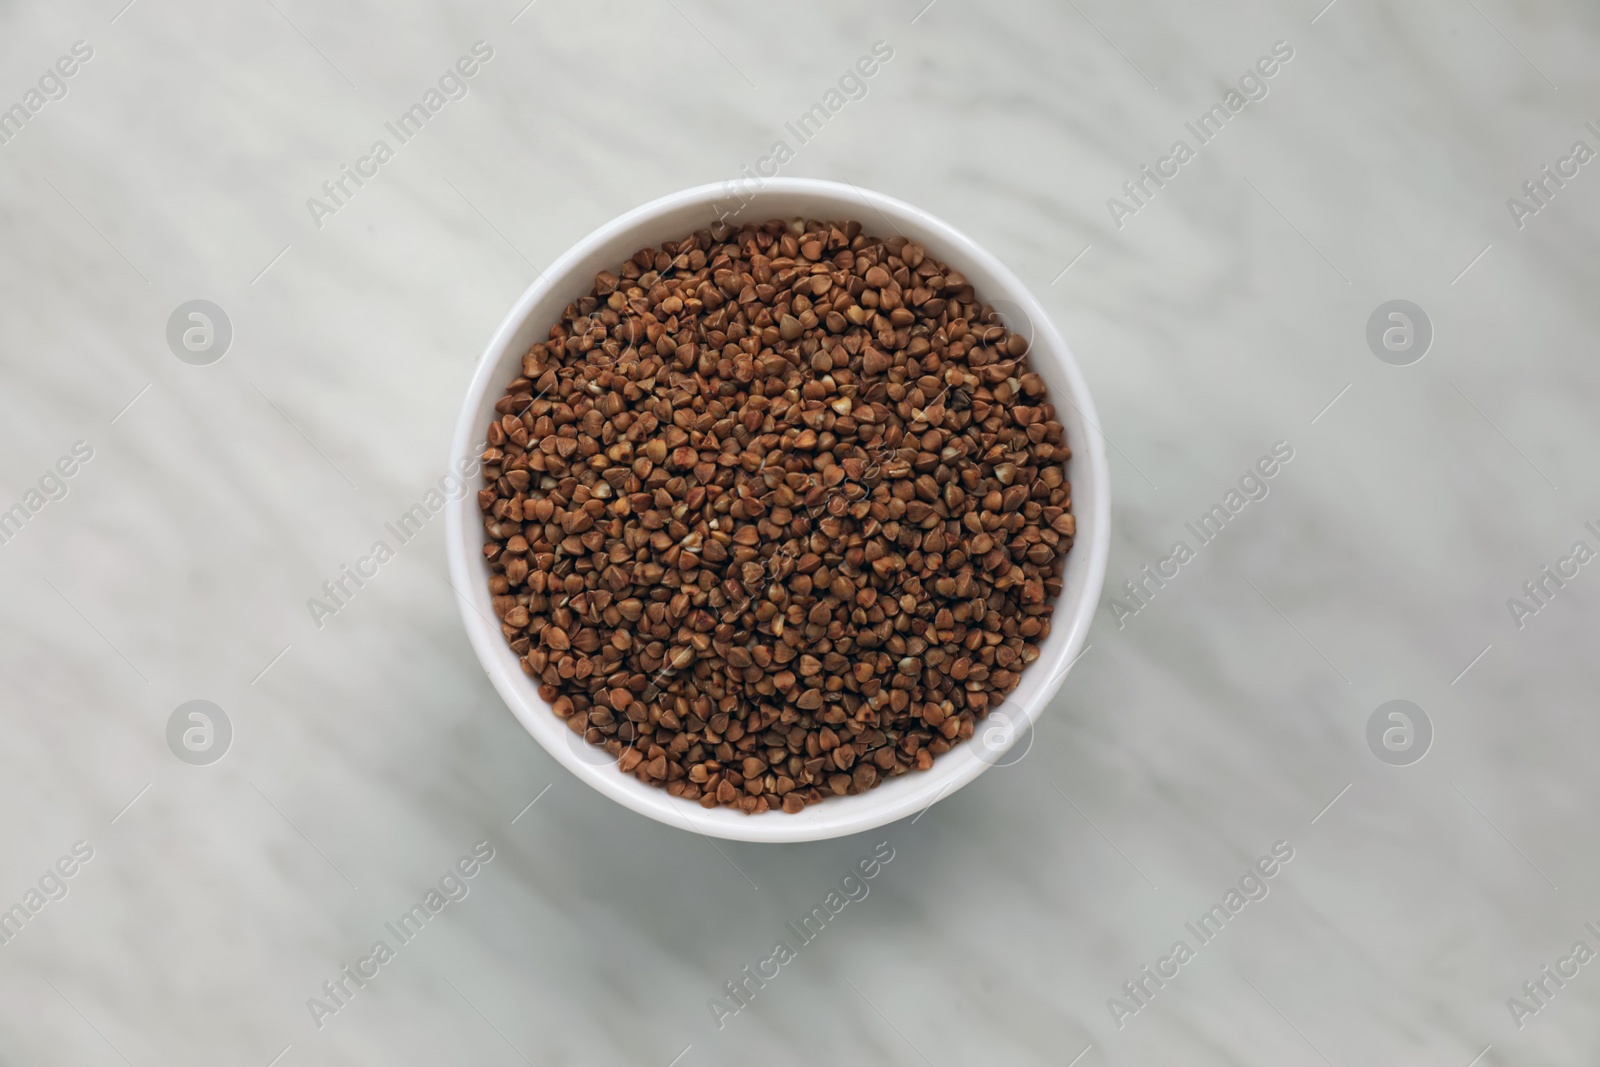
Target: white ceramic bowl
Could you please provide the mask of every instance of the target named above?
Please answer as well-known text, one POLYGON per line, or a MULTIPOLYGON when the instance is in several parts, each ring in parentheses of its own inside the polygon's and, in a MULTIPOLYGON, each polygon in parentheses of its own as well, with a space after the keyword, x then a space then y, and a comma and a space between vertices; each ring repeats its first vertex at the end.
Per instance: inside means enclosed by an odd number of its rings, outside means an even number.
MULTIPOLYGON (((609 798, 663 823, 717 837, 746 841, 793 842, 824 839, 862 832, 918 812, 973 780, 988 767, 1017 758, 1007 750, 1030 730, 1084 647, 1103 581, 1109 545, 1109 476, 1094 405, 1077 365, 1040 304, 1002 262, 945 222, 909 204, 850 185, 807 179, 767 180, 732 223, 796 218, 861 221, 868 232, 891 236, 897 230, 964 274, 982 301, 995 305, 1013 329, 1032 332, 1031 367, 1044 378, 1073 453, 1068 465, 1077 530, 1074 547, 1065 557, 1063 590, 1055 606, 1050 635, 1011 695, 981 723, 974 738, 937 759, 930 770, 889 778, 862 795, 830 798, 792 815, 774 811, 753 817, 727 808, 707 809, 626 775, 601 750, 583 743, 538 695, 536 683, 523 673, 493 618, 476 489, 448 506, 447 541, 451 577, 464 602, 460 611, 473 647, 493 685, 528 732, 576 776, 609 798)), ((533 342, 544 339, 566 305, 590 291, 597 271, 612 269, 638 249, 678 238, 715 222, 714 205, 730 211, 738 206, 721 186, 707 185, 675 193, 628 212, 591 233, 552 264, 509 311, 484 353, 471 382, 453 439, 450 470, 481 448, 494 405, 520 370, 520 359, 533 342)))

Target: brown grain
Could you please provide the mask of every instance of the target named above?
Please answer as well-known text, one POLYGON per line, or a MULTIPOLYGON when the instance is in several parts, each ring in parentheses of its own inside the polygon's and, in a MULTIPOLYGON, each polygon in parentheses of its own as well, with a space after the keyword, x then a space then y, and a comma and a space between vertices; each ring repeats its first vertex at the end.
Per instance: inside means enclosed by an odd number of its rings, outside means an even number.
POLYGON ((1042 379, 1026 367, 1027 340, 1005 326, 962 275, 901 236, 885 241, 863 234, 859 223, 771 222, 734 231, 724 225, 637 253, 570 306, 525 357, 489 425, 481 493, 492 599, 506 639, 557 715, 641 780, 706 805, 793 813, 828 796, 857 794, 890 777, 930 767, 1013 689, 1045 637, 1075 528, 1064 465, 1070 454, 1042 379))

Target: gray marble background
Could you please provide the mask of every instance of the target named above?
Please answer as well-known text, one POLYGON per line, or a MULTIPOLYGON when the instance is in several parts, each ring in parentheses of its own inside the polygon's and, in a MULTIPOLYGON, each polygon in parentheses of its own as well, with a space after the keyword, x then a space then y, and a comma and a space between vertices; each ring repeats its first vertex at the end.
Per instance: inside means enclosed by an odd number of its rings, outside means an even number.
POLYGON ((716 0, 312 4, 306 0, 0 3, 0 108, 16 103, 79 40, 94 54, 0 152, 0 510, 20 502, 79 440, 94 454, 0 551, 0 908, 20 903, 76 841, 94 854, 0 951, 0 1063, 9 1064, 1049 1064, 1557 1065, 1588 1061, 1600 1045, 1600 962, 1533 1002, 1521 989, 1600 928, 1592 615, 1600 604, 1600 567, 1584 566, 1519 627, 1506 601, 1581 541, 1599 548, 1600 480, 1581 457, 1594 445, 1600 164, 1583 165, 1520 229, 1506 201, 1581 140, 1600 150, 1600 15, 1577 0, 1317 0, 742 6, 716 0), (895 55, 783 172, 846 180, 925 206, 989 246, 1039 293, 1086 370, 1111 445, 1115 543, 1093 641, 1018 765, 990 773, 919 817, 858 838, 788 848, 711 842, 636 816, 579 784, 527 737, 487 684, 460 629, 437 519, 319 630, 305 604, 437 481, 469 371, 506 308, 548 262, 597 224, 667 191, 737 176, 880 39, 895 55), (307 1005, 478 841, 495 849, 469 889, 318 1029, 307 1005), (320 229, 305 204, 480 39, 493 60, 320 229), (1254 101, 1119 228, 1107 203, 1280 40, 1295 53, 1254 101), (1280 440, 1295 458, 1133 618, 1116 618, 1114 596, 1280 440), (882 841, 895 859, 721 1030, 706 1005, 882 841), (1435 334, 1425 359, 1392 367, 1368 349, 1368 316, 1396 297, 1421 305, 1435 334), (235 337, 218 363, 181 363, 164 339, 169 315, 196 297, 224 308, 235 337), (191 767, 168 749, 168 717, 193 698, 223 707, 235 734, 221 762, 191 767), (1414 701, 1433 725, 1426 759, 1394 767, 1367 745, 1368 717, 1389 699, 1414 701), (1185 929, 1280 840, 1294 856, 1209 945, 1185 929), (1182 937, 1195 955, 1131 1017, 1107 1004, 1182 937))

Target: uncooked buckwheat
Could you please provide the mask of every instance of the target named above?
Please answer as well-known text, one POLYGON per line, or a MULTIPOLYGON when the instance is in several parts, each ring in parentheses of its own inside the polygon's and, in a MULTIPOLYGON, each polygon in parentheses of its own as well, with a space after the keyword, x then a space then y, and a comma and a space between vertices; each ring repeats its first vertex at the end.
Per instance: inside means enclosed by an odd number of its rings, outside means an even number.
POLYGON ((494 609, 521 664, 568 727, 618 758, 621 770, 705 806, 795 812, 830 795, 856 795, 886 778, 930 767, 1013 689, 1045 637, 1075 528, 1064 465, 1070 454, 1041 377, 1026 368, 1027 339, 1007 329, 961 274, 906 239, 868 237, 858 222, 774 221, 733 230, 723 224, 635 254, 564 311, 495 406, 480 495, 494 609))

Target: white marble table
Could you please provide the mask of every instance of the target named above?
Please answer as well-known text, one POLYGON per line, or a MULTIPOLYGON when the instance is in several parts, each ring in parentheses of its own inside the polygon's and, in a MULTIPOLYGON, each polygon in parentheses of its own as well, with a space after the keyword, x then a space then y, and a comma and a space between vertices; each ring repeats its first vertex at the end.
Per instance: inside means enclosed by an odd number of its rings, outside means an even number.
POLYGON ((728 2, 321 5, 299 0, 77 0, 0 10, 0 108, 16 104, 0 155, 0 510, 23 505, 0 547, 0 908, 20 905, 0 947, 0 1062, 20 1064, 1050 1064, 1576 1064, 1600 1048, 1600 967, 1571 955, 1575 941, 1600 951, 1592 634, 1600 577, 1572 548, 1599 549, 1600 481, 1583 458, 1594 445, 1600 167, 1577 160, 1574 142, 1600 151, 1600 21, 1582 4, 1467 0, 988 5, 957 1, 748 9, 728 2), (527 737, 488 686, 461 632, 435 520, 319 627, 305 605, 437 482, 461 394, 485 338, 536 272, 592 227, 659 194, 755 168, 781 138, 795 150, 783 173, 844 179, 927 206, 993 249, 1040 293, 1086 369, 1113 449, 1114 538, 1107 596, 1091 643, 1022 761, 879 833, 798 848, 712 843, 635 816, 580 785, 527 737), (894 859, 735 1014, 708 1007, 882 841, 894 859), (197 698, 223 708, 234 734, 222 760, 195 766, 168 747, 168 718, 197 698), (198 298, 222 308, 233 336, 220 362, 176 359, 164 332, 175 309, 198 298), (1414 353, 1368 347, 1368 317, 1395 298, 1421 307, 1434 335, 1424 359, 1414 353), (893 56, 804 143, 788 130, 881 40, 893 56), (1279 443, 1292 452, 1205 543, 1190 529, 1279 443), (1433 736, 1422 761, 1420 732, 1368 747, 1368 718, 1396 698, 1423 709, 1433 736), (420 934, 389 929, 480 841, 479 856, 420 934), (420 130, 388 130, 433 88, 441 95, 420 130), (1160 587, 1147 577, 1182 538, 1194 552, 1160 587), (1213 938, 1190 928, 1216 903, 1229 920, 1213 938))

